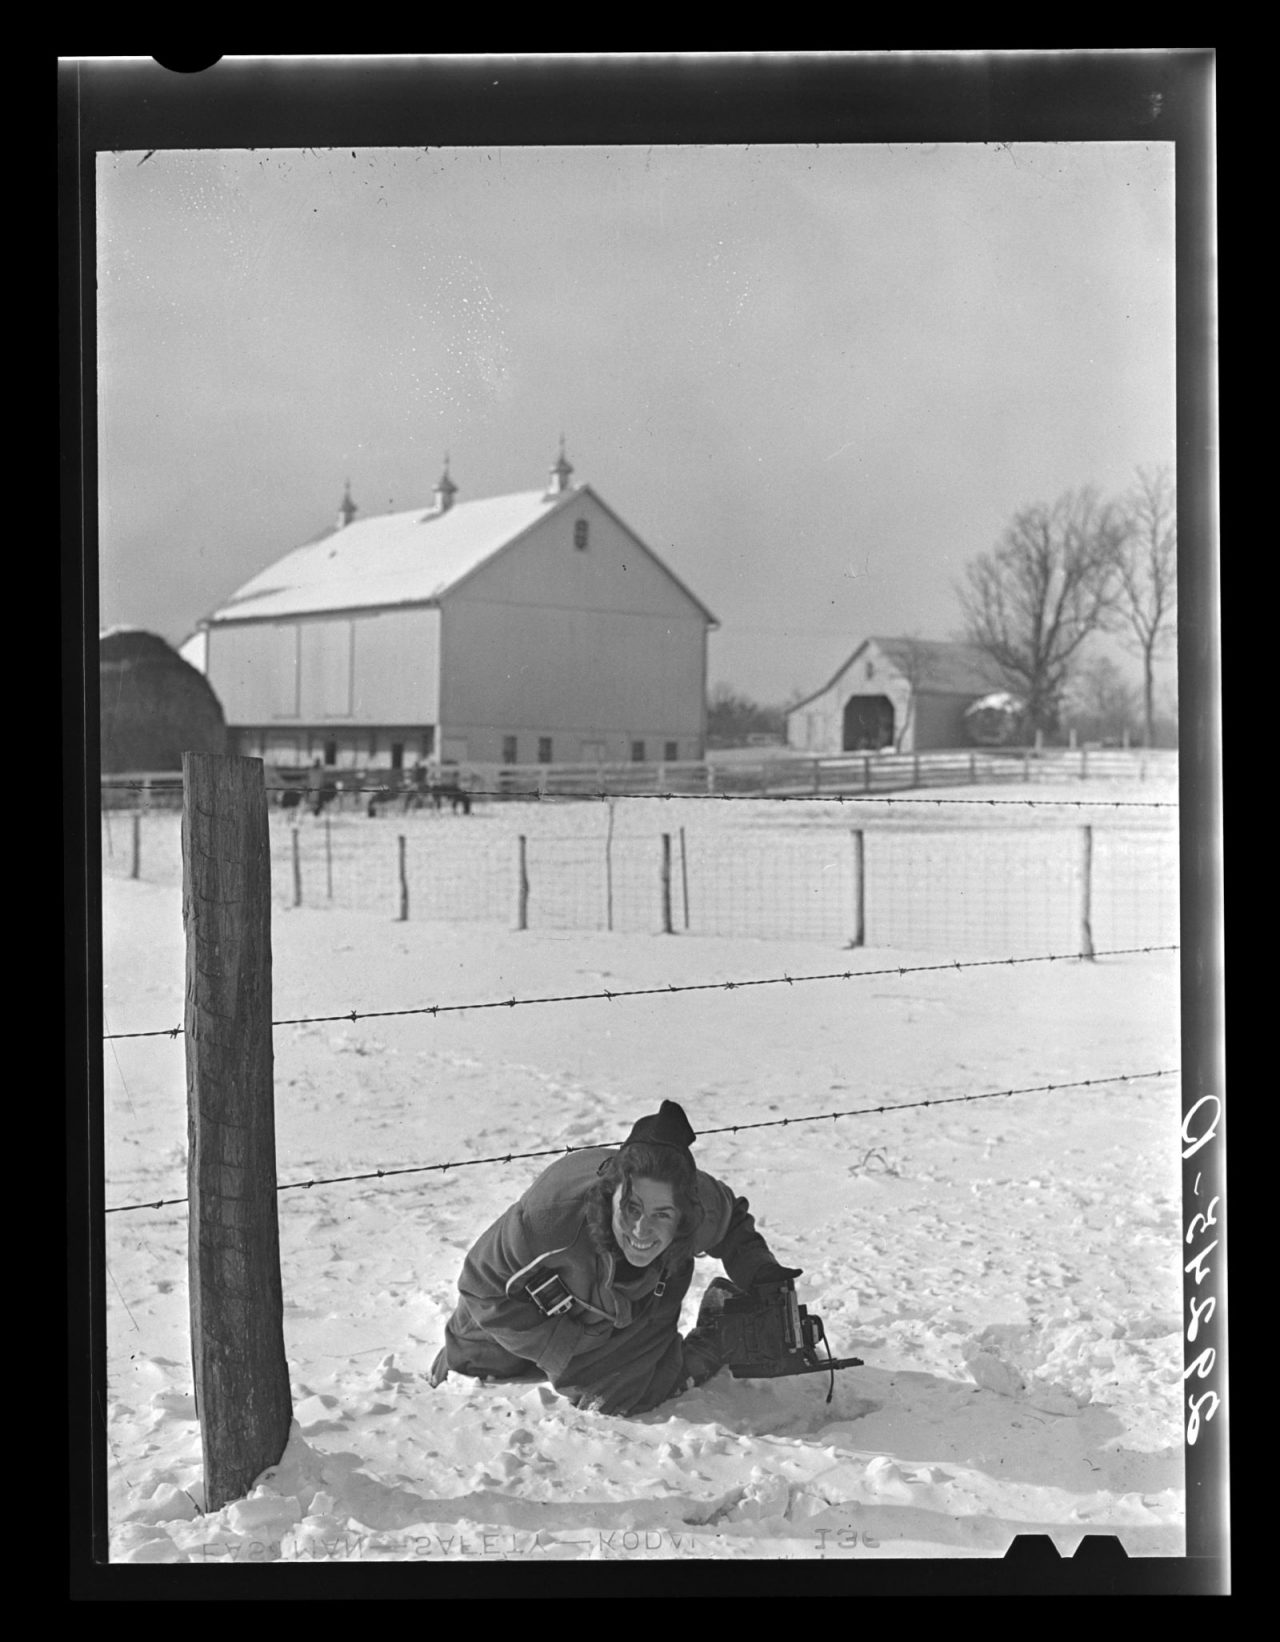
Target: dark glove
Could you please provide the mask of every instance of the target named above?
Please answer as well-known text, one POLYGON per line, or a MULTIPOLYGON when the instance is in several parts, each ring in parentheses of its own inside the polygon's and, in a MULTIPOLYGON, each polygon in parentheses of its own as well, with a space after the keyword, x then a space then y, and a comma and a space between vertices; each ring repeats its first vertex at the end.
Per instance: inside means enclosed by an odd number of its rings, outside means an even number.
POLYGON ((770 1259, 762 1263, 751 1278, 751 1288, 755 1288, 782 1283, 787 1280, 797 1278, 803 1274, 802 1268, 787 1268, 770 1259))

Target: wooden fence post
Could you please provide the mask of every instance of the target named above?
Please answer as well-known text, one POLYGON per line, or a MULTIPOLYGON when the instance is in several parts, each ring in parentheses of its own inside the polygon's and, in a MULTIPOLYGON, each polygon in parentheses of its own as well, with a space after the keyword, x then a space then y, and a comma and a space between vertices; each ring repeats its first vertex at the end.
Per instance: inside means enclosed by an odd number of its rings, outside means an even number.
POLYGON ((1030 750, 1024 747, 1023 754, 1023 778, 1025 782, 1030 782, 1030 750))
POLYGON ((871 791, 871 762, 869 756, 864 756, 862 761, 863 763, 863 787, 865 793, 871 791))
POLYGON ((295 908, 302 904, 302 886, 300 856, 300 839, 298 826, 295 821, 291 829, 292 846, 293 904, 295 908))
POLYGON ((406 862, 406 839, 404 835, 398 835, 398 850, 400 901, 399 921, 407 921, 409 917, 409 895, 406 862))
POLYGON ((913 772, 912 783, 913 787, 919 787, 920 783, 920 759, 918 751, 913 751, 913 772))
POLYGON ((855 878, 854 887, 854 933, 850 944, 853 948, 865 946, 865 845, 863 828, 853 828, 852 832, 854 847, 855 878))
POLYGON ((135 810, 132 817, 132 839, 131 878, 136 879, 140 877, 141 825, 141 811, 135 810))
POLYGON ((330 819, 326 814, 325 821, 325 839, 327 898, 332 902, 333 896, 332 861, 331 826, 330 819))
POLYGON ((1092 961, 1095 956, 1091 925, 1092 875, 1092 854, 1093 830, 1091 824, 1082 827, 1081 888, 1081 925, 1080 934, 1081 956, 1092 961))
POLYGON ((1087 778, 1088 770, 1088 747, 1082 744, 1081 749, 1081 760, 1080 779, 1083 780, 1087 778))
POLYGON ((812 784, 812 791, 815 796, 819 795, 820 791, 821 775, 821 759, 816 757, 813 761, 812 784))
POLYGON ((529 881, 527 869, 527 854, 526 837, 520 834, 518 841, 518 929, 523 931, 528 929, 528 913, 529 881))
POLYGON ((682 826, 679 832, 680 844, 683 917, 683 926, 687 930, 689 926, 689 907, 687 861, 685 830, 682 826))
POLYGON ((661 836, 662 844, 661 867, 661 889, 663 932, 669 934, 674 932, 672 916, 671 877, 671 834, 664 832, 661 836))
POLYGON ((969 753, 969 780, 971 785, 976 783, 976 755, 972 752, 969 753))
POLYGON ((194 1386, 203 1453, 204 1509, 210 1515, 247 1494, 257 1475, 280 1461, 288 1440, 293 1410, 284 1343, 278 1225, 273 1083, 270 852, 262 761, 185 752, 182 832, 184 925, 186 938, 185 1046, 188 1105, 189 1288, 194 1386))

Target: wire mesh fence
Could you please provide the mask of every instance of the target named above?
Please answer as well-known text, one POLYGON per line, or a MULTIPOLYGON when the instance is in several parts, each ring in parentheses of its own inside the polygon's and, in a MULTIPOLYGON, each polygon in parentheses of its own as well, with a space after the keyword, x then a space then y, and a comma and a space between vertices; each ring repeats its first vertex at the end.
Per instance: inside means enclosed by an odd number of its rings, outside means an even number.
MULTIPOLYGON (((1084 826, 1049 820, 1013 825, 1007 814, 965 825, 913 818, 894 823, 788 825, 764 808, 745 823, 655 827, 652 814, 620 813, 615 824, 598 810, 509 813, 498 823, 424 813, 370 820, 360 815, 270 816, 273 900, 278 907, 332 908, 414 920, 497 922, 515 928, 757 937, 850 945, 860 930, 867 946, 930 949, 989 955, 1162 944, 1178 939, 1178 834, 1166 820, 1140 825, 1127 818, 1084 826)), ((103 874, 155 883, 181 884, 181 817, 173 813, 103 814, 103 874)))
POLYGON ((1100 948, 1178 940, 1180 926, 1179 857, 1176 837, 1164 832, 1094 830, 1093 930, 1100 948))
POLYGON ((959 950, 1001 951, 1016 956, 1034 950, 1073 950, 1081 928, 1080 889, 1075 871, 1079 835, 1073 830, 1032 833, 946 830, 900 834, 868 834, 866 906, 867 945, 938 946, 959 950))

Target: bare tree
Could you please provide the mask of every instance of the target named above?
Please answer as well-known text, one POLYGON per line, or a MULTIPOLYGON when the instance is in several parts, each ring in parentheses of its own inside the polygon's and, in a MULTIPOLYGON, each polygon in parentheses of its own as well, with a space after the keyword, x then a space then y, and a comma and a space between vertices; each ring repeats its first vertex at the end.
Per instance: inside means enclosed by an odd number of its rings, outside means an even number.
POLYGON ((1136 481, 1125 502, 1127 530, 1118 558, 1119 592, 1115 619, 1126 631, 1143 664, 1144 742, 1151 747, 1155 736, 1154 662, 1173 636, 1176 618, 1177 523, 1175 479, 1167 466, 1150 470, 1138 469, 1136 481))
POLYGON ((902 752, 907 735, 917 716, 917 698, 919 690, 926 676, 930 653, 917 633, 913 633, 899 646, 895 646, 895 657, 898 668, 908 687, 908 702, 895 738, 894 751, 902 752))
POLYGON ((1136 721, 1137 693, 1135 685, 1109 656, 1099 655, 1082 665, 1070 688, 1070 722, 1083 739, 1119 742, 1128 736, 1136 721))
POLYGON ((707 737, 712 745, 725 746, 744 745, 749 735, 763 735, 784 738, 786 727, 785 708, 759 704, 727 683, 721 682, 713 686, 708 699, 707 716, 707 737))
POLYGON ((1081 645, 1103 626, 1115 605, 1119 547, 1125 533, 1124 514, 1115 505, 1102 502, 1094 489, 1067 492, 1053 504, 1037 504, 1018 512, 994 550, 970 562, 957 592, 967 623, 967 639, 990 657, 1008 688, 1023 698, 1030 728, 1052 732, 1057 728, 1063 693, 1081 645))

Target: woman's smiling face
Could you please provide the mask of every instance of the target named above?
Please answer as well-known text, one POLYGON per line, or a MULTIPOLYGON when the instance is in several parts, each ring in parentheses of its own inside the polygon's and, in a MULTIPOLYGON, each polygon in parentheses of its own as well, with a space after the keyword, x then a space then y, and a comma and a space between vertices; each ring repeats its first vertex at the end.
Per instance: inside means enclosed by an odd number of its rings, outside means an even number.
POLYGON ((646 1178, 635 1178, 628 1191, 625 1183, 616 1188, 613 1199, 612 1228, 614 1236, 628 1263, 640 1267, 647 1266, 669 1247, 676 1235, 679 1217, 672 1190, 667 1183, 646 1178))

